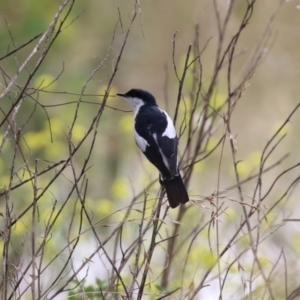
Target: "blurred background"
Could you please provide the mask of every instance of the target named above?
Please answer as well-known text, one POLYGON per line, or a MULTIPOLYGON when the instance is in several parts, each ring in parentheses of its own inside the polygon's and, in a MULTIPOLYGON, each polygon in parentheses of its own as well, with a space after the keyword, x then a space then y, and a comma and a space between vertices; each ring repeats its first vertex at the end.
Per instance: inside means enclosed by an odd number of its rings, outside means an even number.
MULTIPOLYGON (((88 165, 88 191, 85 204, 93 214, 93 222, 99 222, 101 236, 106 237, 111 230, 101 226, 108 223, 111 227, 123 217, 122 208, 127 206, 134 196, 142 192, 158 175, 157 171, 141 154, 135 144, 133 136, 133 116, 130 106, 122 99, 114 95, 118 92, 125 92, 132 88, 143 88, 154 94, 159 105, 173 117, 179 86, 174 69, 173 58, 181 76, 188 47, 194 42, 196 24, 199 29, 199 48, 204 50, 202 54, 202 78, 204 86, 211 81, 217 52, 218 38, 217 23, 213 0, 169 1, 139 1, 139 13, 132 24, 128 38, 109 97, 99 123, 96 141, 88 165), (173 56, 174 37, 176 33, 174 58, 173 56)), ((15 163, 19 171, 13 183, 29 178, 29 173, 23 168, 24 160, 34 169, 36 158, 38 171, 44 169, 51 164, 67 158, 70 150, 67 135, 74 119, 77 102, 83 87, 85 95, 84 100, 92 103, 81 103, 73 130, 72 142, 75 146, 85 134, 101 103, 132 17, 135 1, 107 0, 77 0, 61 33, 38 71, 31 80, 31 86, 45 89, 35 96, 35 101, 28 97, 22 104, 16 118, 16 124, 23 126, 21 142, 22 150, 15 163), (101 64, 101 69, 88 81, 95 68, 101 64)), ((232 83, 237 84, 245 74, 258 45, 262 46, 263 58, 253 74, 245 91, 234 110, 231 121, 231 129, 234 136, 241 180, 258 172, 261 154, 266 144, 286 119, 299 102, 300 82, 300 1, 294 0, 282 2, 271 0, 261 0, 255 3, 253 14, 239 41, 232 72, 232 83)), ((225 191, 236 182, 229 143, 225 142, 223 155, 219 149, 197 165, 188 188, 191 198, 201 205, 191 207, 188 217, 182 222, 187 226, 210 219, 213 206, 205 199, 219 190, 224 191, 226 212, 220 221, 226 229, 224 237, 239 226, 240 205, 235 202, 238 198, 236 190, 225 191)), ((0 57, 46 30, 58 9, 61 1, 10 0, 0 2, 0 57)), ((269 230, 266 236, 276 227, 275 233, 261 246, 262 256, 267 267, 272 267, 278 253, 284 249, 286 262, 292 274, 299 272, 298 260, 300 248, 299 222, 283 223, 283 219, 300 219, 298 195, 299 188, 295 187, 293 194, 284 201, 266 218, 264 226, 269 230)), ((299 138, 300 112, 296 112, 280 134, 286 136, 272 154, 267 165, 271 165, 289 152, 288 158, 265 175, 263 190, 267 191, 278 175, 291 166, 299 162, 299 138)), ((68 197, 72 184, 72 169, 67 169, 50 187, 39 202, 39 220, 49 219, 54 202, 61 203, 68 197)), ((55 223, 51 240, 48 244, 48 259, 58 251, 58 245, 69 233, 72 216, 80 213, 80 205, 74 213, 74 203, 67 202, 64 211, 55 223)), ((11 167, 14 152, 13 133, 6 134, 7 126, 1 126, 0 186, 3 191, 9 186, 11 167)), ((17 216, 32 202, 33 189, 29 182, 10 194, 13 204, 12 215, 17 216)), ((34 43, 0 62, 1 70, 11 78, 32 51, 34 43)), ((266 210, 278 200, 299 173, 296 168, 280 179, 263 205, 266 210)), ((26 254, 27 248, 22 245, 31 223, 31 214, 23 215, 13 228, 14 236, 13 247, 16 253, 23 247, 26 254)), ((236 1, 229 19, 225 40, 229 41, 236 32, 245 11, 245 1, 236 1)), ((88 235, 82 238, 74 263, 75 267, 89 255, 91 239, 88 235)), ((107 269, 100 270, 91 265, 88 280, 92 284, 97 277, 105 281, 110 268, 100 254, 98 258, 107 269)), ((88 137, 74 157, 74 162, 80 171, 91 145, 92 137, 88 137)), ((227 95, 225 71, 219 78, 217 96, 218 101, 225 102, 227 95)), ((3 115, 11 107, 14 95, 20 90, 13 86, 10 96, 1 100, 0 107, 3 115)), ((233 282, 224 298, 242 299, 246 289, 238 291, 233 282)), ((214 281, 210 286, 199 293, 199 299, 216 299, 214 281)), ((19 85, 24 84, 36 62, 32 60, 16 80, 19 85)), ((224 128, 220 125, 211 139, 208 151, 214 147, 222 136, 224 128)), ((243 192, 246 200, 250 203, 256 180, 245 185, 243 192)), ((39 189, 43 191, 56 171, 38 178, 39 189)), ((157 180, 148 190, 150 202, 154 203, 159 187, 157 180)), ((183 97, 188 99, 192 81, 188 76, 183 88, 183 97)), ((221 17, 228 6, 228 1, 218 1, 221 17)), ((0 90, 2 94, 8 80, 3 75, 0 90)), ((184 108, 180 107, 178 128, 184 117, 184 108)), ((1 207, 3 216, 5 211, 5 198, 2 194, 1 207)), ((125 238, 130 240, 130 230, 125 231, 125 238)), ((195 254, 195 261, 201 265, 201 258, 195 254)), ((176 211, 168 212, 175 219, 176 211)), ((190 278, 195 271, 191 267, 190 278)), ((183 152, 182 143, 178 152, 183 152)), ((149 287, 150 293, 155 288, 149 287)), ((186 139, 183 133, 182 142, 186 139)))

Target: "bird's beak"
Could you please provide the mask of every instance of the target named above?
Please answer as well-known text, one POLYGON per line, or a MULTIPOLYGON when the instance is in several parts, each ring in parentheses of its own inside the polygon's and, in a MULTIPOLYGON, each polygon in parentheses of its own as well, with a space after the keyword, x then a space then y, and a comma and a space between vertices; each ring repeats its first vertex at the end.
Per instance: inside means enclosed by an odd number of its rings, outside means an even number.
POLYGON ((126 95, 122 93, 118 93, 115 95, 119 96, 127 98, 126 97, 126 95))

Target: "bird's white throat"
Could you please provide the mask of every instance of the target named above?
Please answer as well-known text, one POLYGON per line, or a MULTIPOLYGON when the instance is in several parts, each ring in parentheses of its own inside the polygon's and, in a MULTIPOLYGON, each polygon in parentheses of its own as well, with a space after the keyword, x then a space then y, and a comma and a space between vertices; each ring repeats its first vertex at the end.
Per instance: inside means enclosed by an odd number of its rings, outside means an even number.
POLYGON ((136 116, 140 108, 140 107, 144 105, 144 101, 139 98, 133 98, 130 97, 126 98, 126 99, 132 107, 134 111, 134 116, 136 116))

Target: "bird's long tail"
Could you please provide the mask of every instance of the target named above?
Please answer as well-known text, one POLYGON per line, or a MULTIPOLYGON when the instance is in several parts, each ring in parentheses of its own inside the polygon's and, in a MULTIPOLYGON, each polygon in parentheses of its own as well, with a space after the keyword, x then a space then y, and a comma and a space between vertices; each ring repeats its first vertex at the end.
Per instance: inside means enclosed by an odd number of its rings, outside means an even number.
POLYGON ((183 204, 189 201, 189 197, 188 195, 181 176, 180 174, 176 176, 169 180, 165 179, 164 181, 163 179, 163 184, 166 190, 167 195, 171 208, 176 208, 179 204, 183 204))

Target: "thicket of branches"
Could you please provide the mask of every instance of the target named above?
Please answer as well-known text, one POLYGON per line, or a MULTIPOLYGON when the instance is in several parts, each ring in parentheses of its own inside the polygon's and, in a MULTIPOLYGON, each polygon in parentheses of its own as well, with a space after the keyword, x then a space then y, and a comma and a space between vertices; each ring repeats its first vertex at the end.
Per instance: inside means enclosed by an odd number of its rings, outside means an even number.
POLYGON ((80 93, 48 90, 56 82, 62 80, 63 69, 52 82, 38 86, 33 83, 46 58, 52 55, 51 51, 57 39, 75 21, 70 17, 76 0, 65 0, 59 7, 47 30, 20 45, 7 26, 11 47, 2 55, 0 108, 1 112, 1 158, 6 161, 1 171, 7 176, 7 183, 1 187, 1 233, 3 248, 1 263, 1 299, 43 299, 174 299, 195 299, 201 294, 206 300, 210 297, 241 299, 294 299, 300 295, 300 287, 295 276, 297 269, 286 257, 286 245, 279 246, 268 242, 284 222, 277 213, 284 209, 282 204, 294 196, 300 177, 294 171, 300 166, 299 160, 279 171, 275 169, 289 156, 287 152, 274 160, 274 152, 279 148, 285 137, 284 129, 298 111, 300 103, 286 117, 282 125, 266 142, 260 154, 258 168, 247 177, 241 177, 235 130, 231 122, 236 108, 247 89, 254 73, 267 54, 264 49, 272 43, 272 21, 276 14, 275 10, 245 66, 243 75, 237 78, 235 71, 235 60, 241 56, 239 42, 251 20, 256 4, 255 0, 244 1, 242 17, 232 36, 227 33, 235 2, 229 0, 225 10, 220 9, 218 2, 214 1, 215 21, 217 25, 217 36, 213 37, 215 42, 213 71, 205 79, 202 59, 211 41, 199 45, 199 24, 194 27, 194 39, 187 47, 183 68, 179 67, 176 53, 178 38, 175 32, 173 38, 173 71, 176 75, 178 91, 173 119, 180 137, 180 168, 187 188, 194 182, 195 186, 202 178, 194 172, 198 164, 215 156, 218 177, 210 195, 190 194, 190 203, 172 212, 168 206, 164 191, 159 186, 157 179, 140 186, 128 203, 121 202, 111 214, 99 217, 94 210, 94 205, 101 206, 101 202, 89 202, 95 195, 89 184, 88 171, 94 163, 97 140, 101 134, 104 111, 112 108, 120 114, 124 112, 106 102, 114 95, 111 91, 125 54, 132 23, 137 22, 143 28, 142 7, 138 1, 134 4, 130 22, 126 27, 121 11, 108 50, 83 84, 80 93), (49 154, 47 158, 31 148, 24 131, 38 113, 48 125, 47 130, 51 140, 57 139, 49 113, 67 104, 72 114, 72 120, 64 134, 64 158, 57 160, 49 154), (106 79, 106 87, 101 102, 91 101, 87 92, 89 84, 113 55, 112 71, 106 79), (93 106, 93 112, 80 139, 73 137, 82 110, 88 105, 93 106), (44 92, 54 96, 63 92, 73 100, 54 104, 39 101, 44 92), (235 184, 221 189, 223 169, 230 166, 234 170, 235 184), (291 173, 289 181, 284 187, 276 190, 282 179, 291 173), (13 75, 4 66, 12 61, 17 67, 13 75), (226 97, 220 102, 218 98, 218 90, 225 90, 226 97), (17 235, 18 226, 26 226, 25 234, 17 235), (156 197, 152 199, 147 191, 155 191, 156 197), (65 235, 60 232, 60 227, 68 228, 65 235), (212 287, 214 291, 206 294, 205 290, 212 287), (230 153, 225 161, 224 152, 230 153), (83 250, 86 257, 79 256, 83 250), (120 37, 122 42, 117 50, 120 37))

